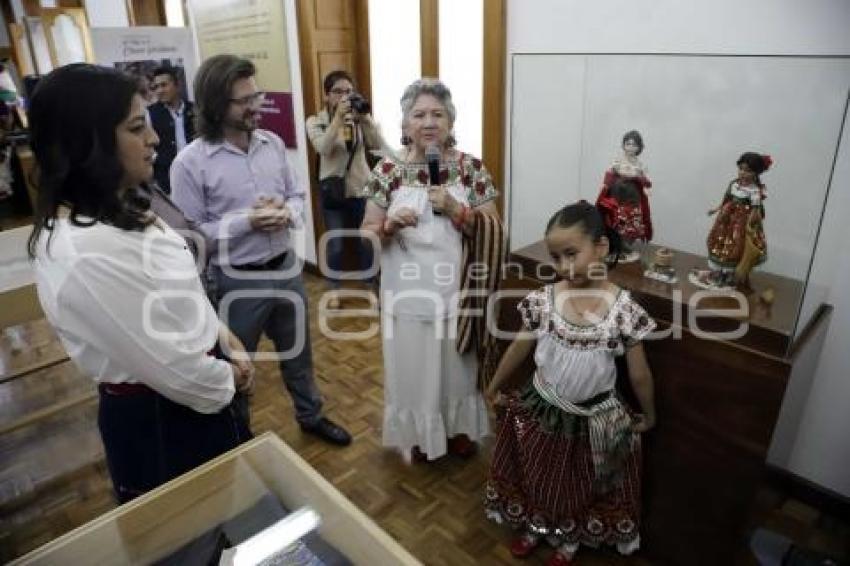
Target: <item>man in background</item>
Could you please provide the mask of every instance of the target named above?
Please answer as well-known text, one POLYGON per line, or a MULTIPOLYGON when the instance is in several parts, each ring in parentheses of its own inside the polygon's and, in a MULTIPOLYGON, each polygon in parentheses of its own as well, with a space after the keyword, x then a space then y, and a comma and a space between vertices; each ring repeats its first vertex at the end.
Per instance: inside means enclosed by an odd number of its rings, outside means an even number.
POLYGON ((154 176, 161 189, 167 194, 171 193, 169 173, 171 165, 178 152, 195 138, 194 109, 192 103, 183 99, 178 69, 170 66, 162 66, 154 70, 151 86, 159 101, 147 107, 148 117, 151 125, 158 135, 160 142, 156 149, 157 155, 154 165, 154 176))

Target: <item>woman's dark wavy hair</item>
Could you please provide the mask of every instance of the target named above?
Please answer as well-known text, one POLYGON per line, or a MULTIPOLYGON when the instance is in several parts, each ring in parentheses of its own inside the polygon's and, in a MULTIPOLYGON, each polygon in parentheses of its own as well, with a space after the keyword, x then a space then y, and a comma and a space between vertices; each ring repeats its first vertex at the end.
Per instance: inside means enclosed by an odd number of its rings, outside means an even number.
POLYGON ((252 77, 256 74, 256 68, 250 60, 240 58, 230 54, 222 54, 211 57, 204 61, 195 75, 194 88, 197 122, 197 130, 202 138, 207 141, 215 142, 222 141, 224 134, 224 122, 230 103, 232 87, 237 80, 252 77))
POLYGON ((567 205, 555 213, 548 222, 545 233, 548 234, 553 228, 569 228, 578 224, 582 227, 583 232, 589 236, 594 243, 599 242, 602 237, 607 237, 609 244, 609 257, 615 258, 607 264, 609 268, 615 267, 622 249, 622 241, 620 235, 614 230, 606 225, 604 221, 604 214, 595 206, 582 199, 574 204, 567 205))
POLYGON ((69 208, 69 221, 78 226, 90 226, 100 221, 127 230, 142 230, 149 222, 145 214, 149 207, 149 200, 140 189, 122 190, 120 185, 125 173, 117 152, 116 128, 128 115, 133 97, 137 92, 137 85, 134 79, 114 69, 79 63, 61 67, 51 72, 39 82, 31 99, 28 113, 31 147, 35 156, 33 180, 38 192, 33 230, 28 241, 28 254, 33 259, 38 239, 44 230, 52 231, 61 206, 69 208))

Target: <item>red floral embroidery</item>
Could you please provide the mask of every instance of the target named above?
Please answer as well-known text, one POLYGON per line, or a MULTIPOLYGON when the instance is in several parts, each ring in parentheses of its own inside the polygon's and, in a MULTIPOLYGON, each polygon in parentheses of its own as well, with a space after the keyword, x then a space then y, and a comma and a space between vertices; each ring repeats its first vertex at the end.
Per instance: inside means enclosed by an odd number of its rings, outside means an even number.
POLYGON ((484 182, 480 181, 479 181, 475 183, 475 190, 478 194, 482 196, 484 195, 486 190, 486 186, 484 182))
POLYGON ((446 184, 448 181, 449 177, 449 173, 448 169, 441 169, 439 175, 439 180, 440 184, 446 184))
POLYGON ((464 186, 469 187, 471 188, 473 184, 471 175, 467 174, 466 176, 465 174, 462 181, 464 186))
POLYGON ((396 177, 390 181, 389 186, 390 191, 394 191, 398 189, 400 185, 400 178, 396 177))
POLYGON ((427 184, 429 180, 429 176, 427 172, 424 170, 420 169, 417 174, 417 178, 419 182, 423 184, 427 184))
POLYGON ((482 163, 480 159, 474 158, 473 157, 472 162, 473 166, 476 171, 480 170, 482 166, 482 163))
POLYGON ((382 165, 382 166, 381 170, 384 175, 388 175, 395 167, 394 163, 390 161, 385 161, 382 165))

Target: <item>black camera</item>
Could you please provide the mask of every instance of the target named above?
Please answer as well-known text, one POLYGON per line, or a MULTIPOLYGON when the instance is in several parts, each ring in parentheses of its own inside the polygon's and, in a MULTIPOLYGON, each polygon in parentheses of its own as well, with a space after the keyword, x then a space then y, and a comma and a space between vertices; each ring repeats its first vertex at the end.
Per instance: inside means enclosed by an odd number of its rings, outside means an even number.
POLYGON ((371 106, 368 100, 364 98, 361 94, 355 92, 350 95, 348 99, 350 103, 352 109, 359 114, 368 114, 371 110, 371 106))

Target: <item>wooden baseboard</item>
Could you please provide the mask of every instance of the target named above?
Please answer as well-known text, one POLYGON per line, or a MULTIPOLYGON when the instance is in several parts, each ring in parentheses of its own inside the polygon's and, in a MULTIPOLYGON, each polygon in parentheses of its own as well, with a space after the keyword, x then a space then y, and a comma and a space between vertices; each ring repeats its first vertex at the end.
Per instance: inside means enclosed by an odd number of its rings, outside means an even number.
POLYGON ((850 498, 815 483, 789 471, 771 465, 767 465, 765 477, 766 484, 784 495, 798 500, 816 509, 825 514, 846 522, 850 521, 850 498))

